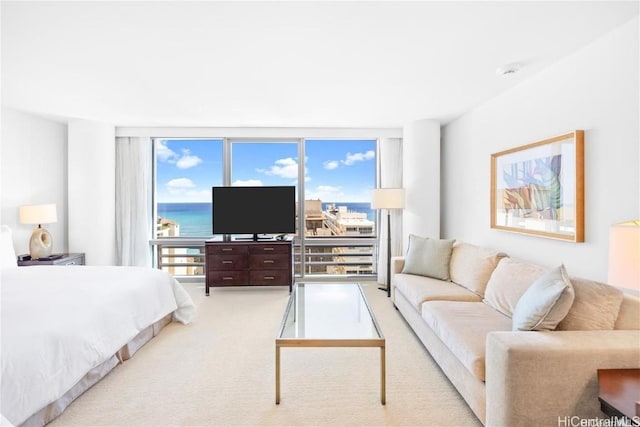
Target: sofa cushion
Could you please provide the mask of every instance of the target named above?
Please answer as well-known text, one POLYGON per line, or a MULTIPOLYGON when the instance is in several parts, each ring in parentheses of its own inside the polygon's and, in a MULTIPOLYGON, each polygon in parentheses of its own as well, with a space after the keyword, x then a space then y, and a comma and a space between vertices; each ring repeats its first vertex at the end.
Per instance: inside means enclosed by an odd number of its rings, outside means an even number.
POLYGON ((573 277, 571 279, 575 292, 575 300, 571 308, 564 319, 558 326, 557 330, 613 330, 616 322, 623 298, 623 293, 618 289, 600 282, 573 277))
POLYGON ((501 258, 507 255, 489 248, 485 248, 462 242, 456 242, 453 246, 450 263, 450 277, 451 281, 463 286, 481 296, 483 296, 489 279, 501 258))
POLYGON ((414 274, 444 280, 449 280, 449 264, 454 240, 442 239, 434 239, 410 235, 409 238, 409 243, 404 266, 402 273, 414 274))
POLYGON ((574 300, 574 291, 570 280, 563 265, 551 270, 536 280, 525 292, 519 300, 513 313, 513 330, 529 331, 554 330, 568 313, 574 300))
POLYGON ((510 258, 502 258, 493 272, 487 284, 484 297, 484 302, 488 304, 500 312, 510 317, 513 317, 513 312, 519 299, 533 282, 547 272, 546 268, 526 261, 510 258))
POLYGON ((399 273, 394 276, 394 284, 396 291, 401 293, 418 311, 420 311, 422 303, 429 300, 474 301, 481 302, 481 298, 467 289, 454 283, 432 278, 409 274, 399 273))
POLYGON ((512 326, 511 319, 498 312, 488 305, 481 302, 427 301, 422 306, 422 317, 428 325, 440 339, 468 370, 479 380, 485 381, 485 361, 486 339, 487 334, 494 331, 510 331, 512 326))

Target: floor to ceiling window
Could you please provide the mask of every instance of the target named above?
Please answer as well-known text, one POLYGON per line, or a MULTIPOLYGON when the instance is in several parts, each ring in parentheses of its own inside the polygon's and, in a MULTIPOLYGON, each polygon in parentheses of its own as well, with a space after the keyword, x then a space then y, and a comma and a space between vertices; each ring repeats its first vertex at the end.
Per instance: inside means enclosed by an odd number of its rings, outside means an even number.
POLYGON ((305 236, 303 248, 304 256, 303 265, 306 274, 321 274, 344 275, 372 274, 374 270, 373 253, 370 245, 361 238, 375 236, 376 226, 376 217, 370 206, 371 191, 376 185, 376 140, 308 139, 304 142, 305 162, 305 236), (350 238, 340 244, 336 243, 339 238, 350 238), (324 237, 326 244, 320 244, 324 237))
POLYGON ((190 238, 202 240, 203 237, 210 237, 212 232, 211 195, 211 186, 222 185, 223 177, 223 139, 154 139, 155 168, 154 197, 155 203, 155 239, 174 238, 172 242, 156 247, 156 265, 176 276, 199 276, 204 274, 204 253, 201 247, 196 247, 189 241, 176 242, 176 238, 190 238))
POLYGON ((296 187, 297 231, 294 237, 295 271, 296 276, 323 275, 355 275, 372 274, 375 270, 375 254, 376 216, 370 207, 371 190, 376 187, 377 155, 377 140, 335 139, 195 139, 157 138, 154 142, 155 161, 156 265, 177 276, 196 276, 204 274, 204 260, 202 248, 204 240, 212 238, 211 186, 277 186, 284 185, 296 187))

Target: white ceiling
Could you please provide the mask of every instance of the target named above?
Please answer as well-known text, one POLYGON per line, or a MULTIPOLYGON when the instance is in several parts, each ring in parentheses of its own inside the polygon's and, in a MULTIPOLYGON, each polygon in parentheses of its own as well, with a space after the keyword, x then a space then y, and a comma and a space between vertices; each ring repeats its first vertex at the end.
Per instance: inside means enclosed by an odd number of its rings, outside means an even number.
POLYGON ((64 120, 69 117, 97 120, 120 126, 179 126, 398 127, 415 119, 430 118, 446 122, 508 89, 637 15, 639 8, 638 1, 499 2, 423 1, 401 2, 304 2, 188 2, 2 1, 2 105, 64 120), (519 74, 498 77, 496 68, 512 61, 524 64, 519 74))

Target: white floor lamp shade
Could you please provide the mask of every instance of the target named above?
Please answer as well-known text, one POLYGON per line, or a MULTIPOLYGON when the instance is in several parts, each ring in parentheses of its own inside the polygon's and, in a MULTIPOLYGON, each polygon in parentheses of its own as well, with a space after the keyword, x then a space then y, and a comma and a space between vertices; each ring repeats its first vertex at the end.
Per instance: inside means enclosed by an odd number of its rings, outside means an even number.
POLYGON ((53 240, 49 231, 41 226, 43 224, 57 223, 57 213, 55 204, 43 204, 41 205, 29 205, 21 206, 19 210, 19 219, 21 224, 37 224, 38 226, 33 232, 31 236, 29 245, 31 259, 37 259, 51 255, 53 244, 53 240))
POLYGON ((391 218, 390 213, 391 209, 404 209, 405 199, 404 189, 400 188, 379 188, 373 190, 371 206, 374 209, 387 209, 387 239, 386 288, 388 298, 391 292, 390 281, 391 239, 391 218))
POLYGON ((404 208, 404 189, 400 188, 379 188, 373 190, 371 206, 374 209, 400 209, 404 208))

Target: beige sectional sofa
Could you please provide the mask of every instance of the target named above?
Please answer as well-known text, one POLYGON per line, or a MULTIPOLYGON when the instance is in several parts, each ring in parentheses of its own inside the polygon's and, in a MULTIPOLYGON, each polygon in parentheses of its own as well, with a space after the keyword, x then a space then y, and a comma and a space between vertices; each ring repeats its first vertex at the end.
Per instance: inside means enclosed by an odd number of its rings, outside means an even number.
MULTIPOLYGON (((529 299, 534 290, 532 284, 549 274, 552 269, 510 257, 497 251, 458 241, 449 250, 449 257, 437 260, 448 269, 437 279, 422 271, 415 272, 417 260, 412 256, 412 269, 405 269, 406 257, 393 257, 391 275, 392 297, 395 305, 427 349, 482 423, 489 426, 542 426, 572 425, 578 420, 589 420, 606 417, 600 410, 598 398, 597 369, 614 368, 640 368, 640 299, 623 293, 616 287, 570 276, 570 286, 563 292, 570 300, 560 323, 552 330, 514 330, 514 312, 528 309, 517 304, 526 292, 529 299)), ((410 239, 408 257, 412 246, 410 239)))

